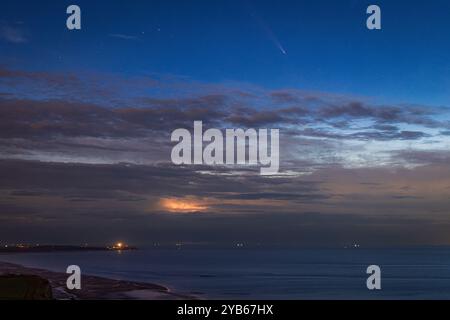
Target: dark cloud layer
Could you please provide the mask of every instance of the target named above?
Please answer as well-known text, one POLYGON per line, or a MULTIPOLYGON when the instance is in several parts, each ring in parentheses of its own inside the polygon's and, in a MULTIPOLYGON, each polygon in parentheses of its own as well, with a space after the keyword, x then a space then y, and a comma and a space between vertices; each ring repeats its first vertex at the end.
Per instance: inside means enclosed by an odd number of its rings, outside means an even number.
MULTIPOLYGON (((418 131, 402 130, 392 124, 416 124, 424 121, 407 115, 399 116, 399 108, 392 118, 386 117, 381 110, 376 115, 372 112, 348 112, 346 108, 318 110, 311 110, 306 107, 294 107, 265 110, 258 110, 254 108, 229 105, 216 97, 206 96, 195 99, 191 99, 184 101, 162 101, 152 102, 152 106, 144 107, 107 108, 94 104, 81 103, 58 100, 46 100, 42 101, 4 98, 0 100, 0 136, 7 138, 27 138, 61 136, 77 137, 81 136, 94 137, 129 137, 144 136, 153 131, 162 131, 166 133, 179 127, 192 127, 194 121, 202 120, 205 125, 223 127, 252 127, 256 128, 267 127, 288 127, 292 134, 292 125, 300 126, 297 133, 301 135, 341 139, 372 140, 401 139, 413 140, 427 137, 426 133, 418 131), (363 116, 378 122, 370 131, 357 131, 349 134, 327 133, 323 130, 317 129, 302 130, 301 127, 313 124, 317 125, 324 121, 329 122, 344 117, 349 121, 348 117, 359 118, 363 116), (382 124, 383 119, 390 124, 382 124), (321 120, 317 120, 317 116, 321 116, 321 120), (210 100, 214 101, 209 105, 210 100)), ((352 129, 347 121, 346 129, 352 129)), ((401 111, 404 115, 408 111, 401 111)))
POLYGON ((342 245, 358 242, 368 245, 411 244, 448 244, 450 187, 448 141, 448 109, 424 106, 376 104, 364 99, 286 89, 273 91, 260 88, 202 84, 187 79, 133 78, 102 76, 87 77, 80 75, 0 69, 0 235, 12 241, 102 242, 114 240, 118 237, 141 243, 181 241, 205 243, 232 243, 236 241, 270 244, 299 245, 342 245), (191 129, 195 120, 203 120, 205 128, 279 128, 281 132, 281 172, 279 176, 261 177, 257 167, 213 166, 175 166, 170 163, 170 133, 177 128, 191 129), (163 201, 195 202, 197 212, 173 212, 163 201))
MULTIPOLYGON (((143 166, 125 164, 101 165, 50 163, 31 161, 5 161, 0 161, 0 192, 2 196, 0 203, 0 232, 10 239, 32 239, 40 241, 80 241, 99 242, 112 237, 122 237, 141 243, 184 241, 214 244, 229 244, 239 240, 253 243, 306 246, 317 245, 343 245, 357 241, 368 246, 415 244, 433 244, 446 242, 450 222, 445 214, 450 194, 449 171, 447 165, 413 170, 400 170, 393 172, 389 169, 352 169, 334 168, 303 177, 271 177, 205 174, 206 167, 177 167, 169 165, 143 166), (208 210, 195 213, 170 213, 158 204, 161 198, 183 199, 187 197, 205 204, 208 210), (409 237, 412 231, 418 236, 413 239, 409 237), (433 192, 432 187, 440 188, 440 192, 433 192), (54 227, 56 232, 45 233, 54 227)), ((221 172, 232 172, 224 167, 221 172)))
MULTIPOLYGON (((200 197, 220 197, 230 199, 295 199, 299 202, 325 198, 323 194, 318 194, 318 183, 306 180, 293 181, 289 178, 283 177, 265 179, 259 175, 254 174, 244 179, 239 176, 204 174, 203 172, 211 167, 196 166, 192 167, 187 166, 183 167, 168 165, 143 166, 126 164, 103 165, 54 163, 31 161, 3 160, 0 164, 0 170, 2 178, 0 182, 0 190, 14 190, 8 194, 12 196, 33 196, 45 194, 79 198, 85 196, 89 198, 95 198, 98 194, 99 198, 115 197, 116 192, 122 192, 155 197, 193 195, 200 197)), ((228 172, 233 169, 222 168, 222 172, 228 172)))

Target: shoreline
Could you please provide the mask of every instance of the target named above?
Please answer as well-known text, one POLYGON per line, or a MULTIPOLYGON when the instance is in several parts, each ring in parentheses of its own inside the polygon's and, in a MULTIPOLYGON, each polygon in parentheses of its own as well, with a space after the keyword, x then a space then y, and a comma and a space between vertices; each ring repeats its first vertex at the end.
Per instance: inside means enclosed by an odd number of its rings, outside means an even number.
POLYGON ((80 290, 68 290, 66 287, 66 282, 69 275, 65 273, 36 268, 28 267, 18 264, 0 261, 0 275, 36 275, 48 280, 51 286, 53 294, 53 298, 57 300, 196 300, 196 297, 184 294, 177 293, 164 286, 156 284, 150 283, 112 279, 104 277, 89 275, 82 275, 82 285, 80 290))
POLYGON ((6 245, 0 247, 0 254, 5 254, 28 253, 35 253, 58 252, 68 252, 91 251, 121 251, 138 250, 137 247, 125 246, 121 247, 113 246, 86 246, 64 245, 16 245, 10 246, 6 245))

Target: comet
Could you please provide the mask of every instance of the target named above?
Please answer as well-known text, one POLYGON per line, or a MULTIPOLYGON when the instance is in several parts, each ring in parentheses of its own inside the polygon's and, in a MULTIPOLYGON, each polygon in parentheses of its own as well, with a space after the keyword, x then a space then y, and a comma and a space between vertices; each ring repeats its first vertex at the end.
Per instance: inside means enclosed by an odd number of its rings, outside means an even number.
POLYGON ((278 48, 283 55, 287 55, 287 51, 286 51, 276 35, 267 23, 258 15, 254 9, 249 6, 250 8, 251 13, 250 14, 252 17, 261 28, 266 34, 271 41, 275 46, 277 48, 278 48))

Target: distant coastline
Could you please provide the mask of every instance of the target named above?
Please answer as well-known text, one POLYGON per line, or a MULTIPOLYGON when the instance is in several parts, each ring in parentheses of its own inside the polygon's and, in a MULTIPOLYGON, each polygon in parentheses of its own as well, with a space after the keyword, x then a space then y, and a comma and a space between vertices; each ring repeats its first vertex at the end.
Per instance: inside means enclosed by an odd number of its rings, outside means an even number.
POLYGON ((119 247, 115 246, 117 245, 101 247, 103 246, 85 246, 63 245, 14 245, 10 246, 4 246, 0 247, 0 253, 17 253, 48 252, 58 252, 65 251, 63 252, 72 251, 116 251, 135 250, 139 249, 137 247, 127 246, 123 246, 119 247))

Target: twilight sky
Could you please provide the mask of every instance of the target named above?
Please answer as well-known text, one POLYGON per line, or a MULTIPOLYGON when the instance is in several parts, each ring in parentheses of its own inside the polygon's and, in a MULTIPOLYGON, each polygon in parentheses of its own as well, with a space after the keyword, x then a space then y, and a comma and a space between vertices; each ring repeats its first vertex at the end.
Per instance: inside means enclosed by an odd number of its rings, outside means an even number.
POLYGON ((382 31, 368 31, 365 25, 367 2, 354 0, 332 1, 38 1, 18 1, 1 4, 0 17, 0 242, 96 243, 102 244, 120 239, 135 244, 169 243, 228 244, 239 242, 264 245, 341 246, 357 242, 369 246, 450 244, 450 40, 445 30, 450 30, 450 3, 446 1, 376 1, 382 11, 382 31), (170 134, 176 128, 192 129, 194 120, 202 120, 205 128, 280 128, 280 175, 269 177, 259 176, 259 167, 215 166, 174 166, 170 160, 171 147, 170 134), (65 26, 67 5, 78 4, 82 11, 82 31, 68 31, 65 26))

